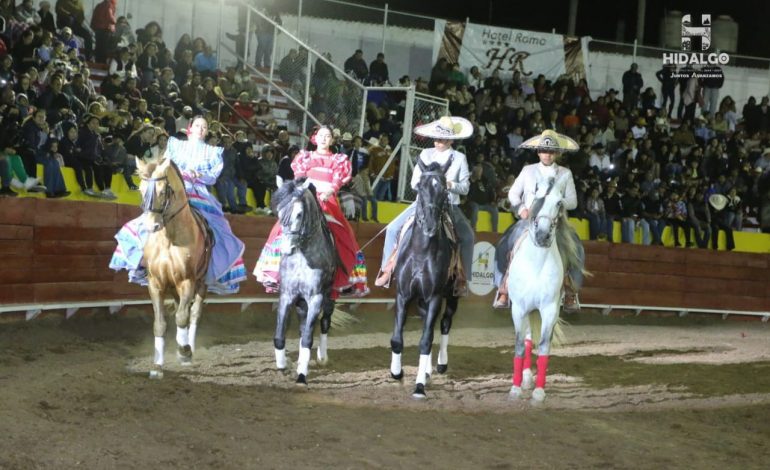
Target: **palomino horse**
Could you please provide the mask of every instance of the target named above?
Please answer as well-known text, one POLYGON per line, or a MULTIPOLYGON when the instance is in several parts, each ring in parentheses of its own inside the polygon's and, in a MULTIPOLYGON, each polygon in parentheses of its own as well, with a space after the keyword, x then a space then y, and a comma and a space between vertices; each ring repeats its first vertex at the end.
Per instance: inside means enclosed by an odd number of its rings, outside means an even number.
POLYGON ((565 263, 576 249, 567 227, 568 222, 562 206, 564 188, 570 175, 566 173, 557 180, 549 178, 546 184, 538 185, 536 195, 524 232, 517 241, 510 262, 508 281, 515 335, 515 351, 513 373, 513 385, 509 394, 513 400, 522 396, 522 385, 524 389, 532 387, 531 357, 532 349, 530 313, 538 309, 540 317, 540 337, 538 346, 537 375, 531 401, 536 403, 545 400, 544 387, 552 337, 558 322, 562 288, 565 272, 565 263), (566 252, 560 255, 560 249, 566 252))
POLYGON ((272 196, 273 212, 277 214, 281 227, 281 258, 279 271, 280 283, 276 330, 274 338, 276 365, 279 370, 285 370, 287 366, 285 339, 289 308, 295 304, 300 323, 300 343, 296 383, 306 384, 314 331, 316 321, 321 313, 321 335, 317 355, 318 361, 324 364, 327 360, 327 337, 335 304, 331 297, 333 281, 338 267, 342 264, 334 245, 332 235, 316 197, 314 185, 305 188, 303 179, 285 182, 272 196))
POLYGON ((148 286, 154 312, 154 329, 155 343, 154 366, 150 373, 150 378, 163 378, 162 367, 164 363, 164 336, 166 329, 166 321, 164 315, 164 299, 167 292, 171 290, 177 303, 175 318, 177 327, 178 358, 182 364, 191 364, 196 332, 207 290, 205 279, 210 259, 213 238, 203 217, 190 206, 180 171, 170 158, 146 163, 137 158, 137 169, 142 181, 140 188, 143 198, 144 226, 150 233, 144 247, 144 259, 148 274, 148 286))
POLYGON ((419 343, 420 351, 419 366, 413 398, 426 398, 425 387, 432 371, 431 353, 434 336, 434 325, 446 298, 446 306, 441 323, 441 339, 437 367, 439 374, 447 371, 447 354, 448 338, 453 316, 457 309, 459 299, 453 293, 454 283, 449 272, 455 246, 446 232, 444 221, 449 215, 445 173, 452 162, 451 157, 443 167, 436 162, 426 165, 418 158, 417 162, 422 172, 420 177, 414 223, 404 236, 397 257, 397 262, 394 272, 397 282, 395 326, 391 341, 392 356, 391 361, 391 376, 398 380, 403 378, 401 359, 403 348, 403 333, 408 305, 414 298, 418 298, 418 306, 423 322, 423 332, 419 343))

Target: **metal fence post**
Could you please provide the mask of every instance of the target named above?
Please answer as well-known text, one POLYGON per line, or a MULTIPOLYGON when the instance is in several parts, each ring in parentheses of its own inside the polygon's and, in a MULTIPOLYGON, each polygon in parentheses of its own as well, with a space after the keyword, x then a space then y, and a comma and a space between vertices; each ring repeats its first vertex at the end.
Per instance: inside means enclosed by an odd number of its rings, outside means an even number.
POLYGON ((401 157, 400 161, 397 194, 399 202, 404 200, 406 184, 406 177, 408 173, 408 166, 411 162, 411 135, 413 124, 413 119, 415 100, 415 95, 416 89, 414 84, 411 84, 409 90, 407 91, 406 98, 403 128, 405 131, 402 137, 401 157))
POLYGON ((632 61, 634 64, 636 61, 637 51, 638 41, 639 40, 635 39, 633 44, 633 48, 632 61))
POLYGON ((302 14, 303 0, 298 0, 298 4, 297 23, 297 29, 296 36, 301 39, 300 33, 301 23, 302 14))
POLYGON ((219 17, 217 35, 217 46, 216 50, 217 58, 216 60, 217 64, 217 69, 220 69, 221 61, 221 46, 222 40, 223 20, 224 0, 220 0, 219 17))
MULTIPOLYGON (((310 95, 309 97, 310 89, 311 65, 311 56, 310 51, 307 51, 307 67, 305 73, 305 95, 304 105, 307 111, 309 110, 310 104, 310 95)), ((307 135, 307 112, 303 117, 302 133, 303 137, 307 135)), ((323 125, 324 123, 320 123, 323 125)))
POLYGON ((385 51, 386 39, 386 34, 388 19, 388 10, 389 6, 386 2, 384 9, 384 17, 382 35, 382 46, 381 51, 384 55, 385 51))
POLYGON ((365 125, 366 115, 366 107, 368 96, 368 89, 364 89, 363 92, 362 108, 361 113, 359 127, 359 135, 363 137, 365 125))
POLYGON ((273 26, 273 36, 272 49, 270 58, 269 75, 269 81, 267 85, 267 101, 269 102, 271 97, 273 78, 274 80, 275 58, 278 30, 273 26))
POLYGON ((247 8, 246 23, 246 27, 244 33, 244 52, 243 61, 245 65, 248 61, 251 36, 251 10, 247 8))

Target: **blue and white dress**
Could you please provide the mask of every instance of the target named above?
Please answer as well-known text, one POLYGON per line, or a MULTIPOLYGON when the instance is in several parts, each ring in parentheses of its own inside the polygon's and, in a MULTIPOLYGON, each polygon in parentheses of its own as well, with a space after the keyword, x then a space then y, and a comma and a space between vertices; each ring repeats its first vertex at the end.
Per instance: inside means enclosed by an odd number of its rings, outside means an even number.
MULTIPOLYGON (((201 141, 184 141, 171 137, 168 142, 165 155, 175 163, 182 173, 186 192, 191 205, 201 212, 214 233, 214 245, 206 279, 208 290, 218 294, 233 294, 239 291, 239 283, 247 279, 242 257, 245 245, 233 233, 217 199, 209 193, 207 186, 215 183, 223 167, 222 148, 208 145, 201 141), (200 174, 197 178, 192 179, 193 172, 200 174)), ((109 266, 115 270, 125 269, 129 271, 129 281, 147 286, 146 271, 140 264, 143 256, 144 245, 150 233, 143 225, 144 215, 127 222, 115 236, 118 244, 109 266)))

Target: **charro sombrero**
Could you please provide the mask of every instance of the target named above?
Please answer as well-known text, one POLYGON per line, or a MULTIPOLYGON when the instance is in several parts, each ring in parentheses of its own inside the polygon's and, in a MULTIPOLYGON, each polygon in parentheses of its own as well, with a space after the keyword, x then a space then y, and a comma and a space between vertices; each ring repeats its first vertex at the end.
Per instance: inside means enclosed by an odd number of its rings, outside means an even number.
POLYGON ((531 138, 523 142, 519 147, 538 150, 556 152, 567 152, 576 151, 579 149, 579 145, 572 139, 549 129, 547 129, 537 136, 531 138))
POLYGON ((451 140, 459 140, 469 138, 473 133, 473 125, 465 118, 450 116, 445 116, 428 124, 417 126, 414 131, 418 135, 434 139, 451 140))
POLYGON ((708 199, 710 204, 715 210, 719 211, 723 210, 726 206, 728 202, 728 198, 721 194, 712 194, 708 199))

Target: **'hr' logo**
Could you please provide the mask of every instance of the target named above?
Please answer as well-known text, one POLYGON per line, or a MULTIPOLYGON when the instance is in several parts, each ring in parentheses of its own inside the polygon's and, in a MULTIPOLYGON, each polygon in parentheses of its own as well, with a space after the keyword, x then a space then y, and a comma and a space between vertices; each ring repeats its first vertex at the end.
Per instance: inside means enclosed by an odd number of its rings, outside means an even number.
POLYGON ((693 26, 690 13, 682 16, 682 50, 687 51, 693 50, 693 41, 700 39, 700 50, 704 51, 709 49, 711 40, 711 14, 701 14, 701 26, 693 26))

